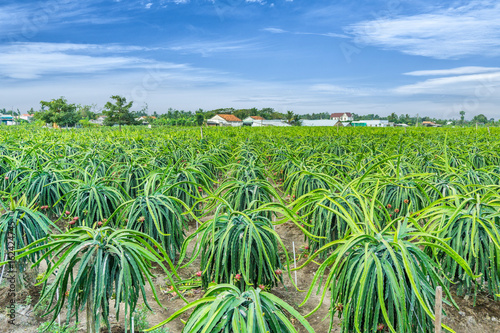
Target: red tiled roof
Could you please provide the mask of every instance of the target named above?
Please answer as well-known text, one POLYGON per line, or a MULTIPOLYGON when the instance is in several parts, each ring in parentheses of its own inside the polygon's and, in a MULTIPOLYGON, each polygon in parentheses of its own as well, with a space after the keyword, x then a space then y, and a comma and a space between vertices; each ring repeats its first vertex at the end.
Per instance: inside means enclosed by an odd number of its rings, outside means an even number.
POLYGON ((240 119, 235 116, 231 114, 217 114, 217 116, 218 116, 229 122, 241 122, 241 119, 240 119))
POLYGON ((252 119, 257 120, 264 120, 264 118, 259 116, 250 116, 252 119))
POLYGON ((349 117, 352 117, 352 114, 351 113, 332 113, 331 116, 331 118, 336 117, 341 117, 345 114, 349 117))

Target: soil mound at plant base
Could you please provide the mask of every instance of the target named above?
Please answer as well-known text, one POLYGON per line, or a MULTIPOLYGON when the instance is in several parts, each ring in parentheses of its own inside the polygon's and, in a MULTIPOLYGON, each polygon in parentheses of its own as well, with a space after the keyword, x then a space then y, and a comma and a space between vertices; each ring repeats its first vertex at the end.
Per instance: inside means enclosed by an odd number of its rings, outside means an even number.
MULTIPOLYGON (((27 289, 24 289, 20 291, 16 291, 16 303, 21 304, 25 304, 29 295, 31 299, 31 305, 34 306, 38 302, 42 288, 42 286, 31 286, 27 289)), ((9 294, 9 287, 4 287, 0 289, 0 311, 7 307, 10 303, 12 298, 9 294)))
MULTIPOLYGON (((123 326, 119 325, 113 325, 111 329, 111 333, 125 333, 125 330, 123 326)), ((106 328, 101 328, 100 333, 109 333, 109 330, 106 328)))
POLYGON ((463 297, 455 296, 453 291, 452 291, 454 298, 460 309, 460 311, 445 305, 444 308, 447 315, 443 318, 443 322, 452 328, 458 333, 487 333, 500 332, 500 303, 495 301, 489 296, 485 294, 478 295, 476 301, 476 306, 474 306, 474 301, 473 297, 463 297))
POLYGON ((0 290, 0 309, 2 310, 7 307, 10 303, 11 297, 9 297, 9 289, 5 287, 1 289, 0 290))

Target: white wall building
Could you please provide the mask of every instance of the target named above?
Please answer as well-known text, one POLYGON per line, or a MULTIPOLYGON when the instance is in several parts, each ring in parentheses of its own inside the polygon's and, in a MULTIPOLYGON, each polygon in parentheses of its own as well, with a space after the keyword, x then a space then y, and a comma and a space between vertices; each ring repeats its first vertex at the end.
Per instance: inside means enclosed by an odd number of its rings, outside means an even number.
POLYGON ((358 121, 354 121, 350 124, 355 127, 391 127, 395 124, 393 123, 389 123, 389 121, 387 120, 362 120, 358 121))
POLYGON ((312 127, 319 126, 336 126, 336 124, 340 121, 336 120, 322 119, 313 120, 303 119, 302 122, 302 126, 314 126, 312 127))
POLYGON ((20 119, 27 120, 25 121, 31 122, 33 118, 33 116, 28 114, 23 114, 18 117, 20 119))
POLYGON ((244 119, 243 120, 243 125, 246 126, 250 126, 254 127, 259 126, 263 126, 263 121, 265 121, 266 120, 262 117, 258 116, 250 116, 244 119))
POLYGON ((15 125, 15 121, 13 117, 14 116, 8 115, 0 114, 0 124, 7 125, 15 125))
POLYGON ((207 125, 210 126, 231 126, 235 127, 242 126, 243 122, 242 120, 233 115, 229 114, 218 114, 213 117, 207 120, 207 125))
POLYGON ((282 127, 291 126, 284 121, 279 119, 277 119, 267 120, 259 116, 252 116, 245 118, 243 121, 243 126, 261 127, 264 126, 280 126, 282 127))
POLYGON ((353 121, 353 117, 351 113, 332 113, 330 117, 331 120, 339 121, 344 122, 353 121))
POLYGON ((103 125, 104 121, 107 116, 100 116, 95 120, 90 120, 89 122, 93 124, 99 125, 103 125))

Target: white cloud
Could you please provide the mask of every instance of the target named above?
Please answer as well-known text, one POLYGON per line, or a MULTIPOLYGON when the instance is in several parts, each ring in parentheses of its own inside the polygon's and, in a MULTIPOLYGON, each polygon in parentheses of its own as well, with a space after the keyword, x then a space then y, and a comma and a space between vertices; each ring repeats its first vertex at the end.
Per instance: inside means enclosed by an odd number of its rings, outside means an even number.
POLYGON ((298 35, 312 35, 329 37, 336 38, 348 38, 350 37, 344 34, 334 33, 323 33, 303 32, 295 32, 289 31, 279 28, 267 27, 269 28, 264 28, 260 30, 268 32, 275 34, 282 34, 286 33, 298 35))
POLYGON ((164 4, 167 3, 172 2, 176 4, 186 4, 190 2, 190 0, 161 0, 160 4, 162 5, 166 5, 164 4))
POLYGON ((199 42, 179 44, 174 46, 168 47, 168 49, 179 52, 183 53, 187 53, 200 54, 203 56, 208 56, 217 53, 221 53, 234 52, 254 50, 259 46, 254 42, 250 40, 237 40, 235 41, 213 41, 199 42))
POLYGON ((64 52, 77 52, 100 53, 123 53, 135 51, 147 51, 156 50, 159 48, 150 48, 139 46, 115 44, 87 44, 65 43, 56 43, 34 42, 17 42, 1 46, 2 49, 7 52, 41 53, 64 52))
POLYGON ((396 94, 409 95, 429 94, 436 95, 449 95, 487 97, 500 97, 500 70, 495 72, 467 75, 463 75, 430 79, 415 83, 416 84, 405 85, 398 87, 393 90, 396 94))
POLYGON ((355 96, 372 96, 376 94, 380 94, 384 92, 373 89, 357 87, 346 87, 337 85, 321 83, 322 84, 315 84, 310 87, 310 90, 316 92, 324 94, 334 95, 355 96))
POLYGON ((491 72, 500 71, 500 67, 481 67, 469 66, 467 67, 461 67, 449 69, 439 70, 425 70, 415 71, 404 73, 405 75, 416 76, 437 76, 458 75, 471 74, 486 73, 491 72))
POLYGON ((270 27, 271 28, 265 28, 261 30, 264 31, 277 34, 284 33, 288 33, 288 31, 278 28, 274 28, 270 27))
POLYGON ((361 22, 346 27, 345 31, 353 36, 358 43, 376 46, 381 48, 400 51, 407 54, 444 59, 460 58, 465 56, 478 55, 494 56, 500 54, 500 4, 492 1, 474 1, 465 6, 437 10, 433 13, 404 16, 361 22))
POLYGON ((56 75, 79 74, 100 73, 118 69, 145 68, 160 64, 165 68, 178 69, 187 68, 184 64, 159 63, 134 56, 116 55, 132 51, 145 51, 147 48, 132 46, 81 44, 59 43, 12 43, 12 44, 0 46, 0 77, 19 79, 35 79, 45 75, 56 75))
POLYGON ((332 33, 319 33, 301 32, 295 32, 295 34, 302 35, 313 35, 329 37, 336 38, 348 38, 350 37, 344 34, 332 33))
POLYGON ((9 42, 16 41, 24 41, 32 39, 42 32, 47 30, 54 29, 58 26, 64 25, 87 24, 105 24, 117 22, 125 20, 125 18, 115 15, 103 15, 98 6, 95 6, 96 0, 81 1, 69 0, 63 0, 59 1, 46 1, 24 4, 20 3, 10 4, 0 4, 0 40, 9 42))

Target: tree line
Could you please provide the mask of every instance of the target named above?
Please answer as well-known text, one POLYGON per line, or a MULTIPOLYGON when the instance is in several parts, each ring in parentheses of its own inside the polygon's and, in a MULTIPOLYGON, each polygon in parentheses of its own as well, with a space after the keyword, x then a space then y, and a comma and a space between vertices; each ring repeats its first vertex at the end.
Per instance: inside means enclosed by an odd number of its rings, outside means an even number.
MULTIPOLYGON (((64 97, 40 102, 40 110, 36 111, 32 108, 27 112, 36 120, 45 123, 56 124, 61 127, 71 127, 78 125, 85 127, 98 125, 91 122, 104 115, 102 125, 109 126, 136 125, 147 123, 156 125, 179 126, 199 126, 217 114, 231 114, 242 120, 250 116, 259 116, 267 120, 278 119, 284 120, 293 125, 300 125, 303 119, 313 120, 330 118, 330 114, 326 112, 301 115, 296 114, 292 111, 281 113, 272 108, 251 108, 247 109, 221 108, 213 110, 207 110, 199 109, 195 111, 186 111, 169 108, 166 113, 150 112, 147 103, 139 111, 132 111, 133 102, 127 102, 125 97, 113 95, 110 101, 106 103, 102 109, 98 109, 97 105, 84 105, 69 103, 64 97)), ((386 120, 390 122, 406 124, 412 126, 425 121, 431 121, 437 124, 445 125, 449 124, 454 125, 495 124, 494 118, 489 119, 483 114, 475 115, 471 121, 465 120, 466 111, 460 111, 461 119, 442 119, 425 116, 421 117, 404 114, 399 115, 392 113, 386 117, 375 114, 359 115, 352 112, 353 120, 386 120)), ((0 108, 0 113, 15 116, 21 115, 20 111, 7 110, 0 108)))
MULTIPOLYGON (((36 111, 32 109, 27 112, 37 121, 47 124, 56 124, 60 127, 72 127, 76 125, 80 125, 84 127, 97 126, 93 121, 103 116, 102 124, 106 126, 139 125, 145 123, 160 125, 181 126, 200 126, 207 120, 218 114, 232 114, 241 119, 251 116, 259 116, 265 119, 282 119, 291 124, 299 124, 300 117, 292 111, 285 113, 278 112, 272 108, 265 108, 259 109, 255 108, 245 109, 223 108, 207 111, 200 109, 193 111, 176 110, 171 108, 165 113, 160 114, 156 111, 150 112, 148 108, 147 103, 140 111, 132 111, 133 102, 127 102, 125 97, 117 95, 112 95, 110 101, 106 103, 102 109, 98 110, 96 105, 82 105, 73 103, 69 103, 65 97, 40 102, 40 110, 36 111)), ((19 110, 15 111, 6 111, 4 108, 2 113, 17 116, 21 114, 19 110)))
POLYGON ((402 114, 398 116, 395 112, 386 117, 375 114, 360 115, 353 113, 352 116, 355 121, 360 120, 387 120, 390 122, 401 124, 406 124, 414 127, 417 123, 421 123, 425 121, 430 121, 442 125, 461 125, 468 126, 466 125, 485 124, 495 124, 495 120, 493 118, 489 119, 483 114, 475 115, 472 120, 469 121, 465 120, 465 116, 466 112, 462 110, 458 113, 460 113, 460 119, 443 119, 426 116, 411 116, 408 114, 402 114))

